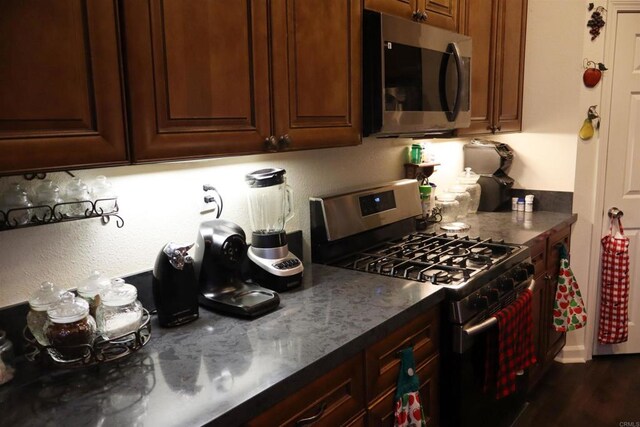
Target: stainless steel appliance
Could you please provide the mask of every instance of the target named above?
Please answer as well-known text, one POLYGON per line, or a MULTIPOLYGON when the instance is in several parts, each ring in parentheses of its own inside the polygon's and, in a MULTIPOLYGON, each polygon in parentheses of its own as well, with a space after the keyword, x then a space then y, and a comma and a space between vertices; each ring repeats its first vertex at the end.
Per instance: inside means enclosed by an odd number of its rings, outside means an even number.
POLYGON ((518 391, 506 398, 498 400, 482 391, 482 380, 484 371, 485 333, 496 324, 491 315, 511 303, 521 291, 533 285, 534 266, 530 263, 529 248, 490 239, 486 236, 474 237, 431 232, 416 232, 415 217, 421 214, 417 183, 413 180, 401 180, 365 189, 310 199, 312 257, 314 262, 442 286, 446 293, 446 310, 443 310, 441 344, 443 425, 466 426, 488 425, 497 426, 508 424, 524 406, 527 375, 519 378, 518 391))
POLYGON ((507 173, 511 165, 514 155, 513 150, 506 144, 488 140, 480 139, 474 139, 463 146, 464 162, 465 167, 470 167, 476 173, 480 175, 478 182, 481 187, 481 193, 480 204, 478 208, 479 211, 496 211, 505 208, 510 201, 511 191, 514 181, 507 173))
POLYGON ((247 253, 246 237, 242 228, 230 221, 218 219, 202 223, 197 237, 194 261, 195 273, 198 278, 200 290, 198 298, 201 306, 228 314, 250 317, 258 316, 273 310, 278 307, 280 299, 277 293, 243 280, 242 268, 246 261, 247 253))
POLYGON ((193 245, 181 245, 171 242, 165 245, 157 257, 153 270, 152 291, 160 325, 166 327, 178 326, 195 320, 199 317, 198 300, 198 285, 193 264, 193 258, 187 254, 193 245))
POLYGON ((289 252, 284 224, 293 217, 292 202, 292 192, 286 182, 284 169, 269 168, 258 170, 246 175, 245 179, 248 186, 248 197, 249 213, 252 229, 251 245, 248 251, 248 256, 253 265, 251 276, 252 280, 261 285, 280 292, 294 288, 300 285, 303 273, 303 264, 293 253, 289 252))
POLYGON ((470 123, 470 90, 472 49, 470 37, 428 25, 370 11, 364 11, 363 90, 363 121, 364 135, 384 136, 450 136, 454 129, 468 127, 470 123))

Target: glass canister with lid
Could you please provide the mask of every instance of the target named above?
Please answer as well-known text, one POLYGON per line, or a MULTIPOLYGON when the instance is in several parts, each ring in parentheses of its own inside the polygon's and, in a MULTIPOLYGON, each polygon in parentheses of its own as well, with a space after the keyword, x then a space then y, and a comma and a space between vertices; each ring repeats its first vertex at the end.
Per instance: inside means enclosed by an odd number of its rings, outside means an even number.
POLYGON ((137 289, 132 285, 125 283, 123 279, 113 279, 110 286, 100 293, 100 304, 96 311, 96 317, 98 329, 103 336, 110 339, 116 338, 136 331, 140 326, 143 314, 143 309, 141 304, 137 299, 137 289))
POLYGON ((455 199, 459 202, 460 206, 459 207, 458 218, 465 218, 468 212, 471 199, 470 194, 466 191, 465 186, 461 185, 454 185, 448 189, 448 192, 454 195, 455 199))
POLYGON ((77 291, 79 296, 86 300, 89 304, 90 314, 95 317, 97 308, 100 303, 100 293, 105 291, 110 284, 111 283, 108 277, 104 276, 100 271, 92 271, 89 276, 82 281, 78 287, 77 291))
POLYGON ((51 346, 55 348, 57 355, 52 355, 55 359, 58 355, 64 360, 73 360, 85 357, 90 353, 90 349, 96 334, 96 324, 94 319, 89 313, 89 306, 88 302, 81 298, 77 298, 72 292, 65 292, 62 297, 59 303, 47 310, 47 321, 45 327, 45 334, 51 346))
POLYGON ((64 291, 56 286, 52 283, 47 281, 40 284, 38 289, 32 294, 28 301, 30 309, 27 315, 27 326, 30 332, 40 345, 45 346, 50 345, 45 335, 45 325, 47 321, 47 310, 55 305, 59 302, 64 291))
POLYGON ((436 207, 439 208, 443 223, 446 223, 455 221, 459 214, 460 208, 460 203, 456 200, 456 196, 451 193, 442 193, 436 196, 436 207))
POLYGON ((458 180, 458 184, 464 186, 466 191, 470 194, 471 200, 469 205, 468 214, 476 214, 480 203, 481 190, 481 186, 478 182, 480 176, 472 171, 470 167, 466 167, 464 171, 459 175, 458 180))
POLYGON ((13 345, 10 340, 7 339, 5 330, 0 330, 0 385, 9 382, 13 378, 15 370, 15 357, 13 349, 13 345))

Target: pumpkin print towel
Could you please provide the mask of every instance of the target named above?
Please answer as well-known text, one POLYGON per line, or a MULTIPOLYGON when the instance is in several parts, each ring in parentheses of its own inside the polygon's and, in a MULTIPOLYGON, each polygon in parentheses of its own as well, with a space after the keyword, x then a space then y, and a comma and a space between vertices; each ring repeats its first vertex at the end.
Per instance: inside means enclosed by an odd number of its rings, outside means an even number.
POLYGON ((395 396, 395 427, 421 427, 426 426, 423 409, 420 401, 419 390, 419 380, 415 370, 415 364, 412 348, 407 348, 400 351, 398 354, 401 360, 401 365, 397 383, 397 388, 395 396))
POLYGON ((568 254, 564 245, 560 246, 560 268, 558 276, 554 305, 553 318, 553 324, 556 331, 565 332, 578 329, 586 325, 587 319, 586 311, 578 284, 569 264, 568 254))

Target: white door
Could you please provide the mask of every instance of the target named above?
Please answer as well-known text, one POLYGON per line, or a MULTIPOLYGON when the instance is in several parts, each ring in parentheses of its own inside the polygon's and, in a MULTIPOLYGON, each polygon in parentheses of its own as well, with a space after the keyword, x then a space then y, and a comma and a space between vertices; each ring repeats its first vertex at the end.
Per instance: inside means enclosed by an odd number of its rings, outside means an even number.
MULTIPOLYGON (((606 215, 609 208, 616 207, 623 211, 622 221, 625 235, 630 239, 630 275, 631 285, 629 309, 629 339, 626 343, 611 345, 600 345, 597 341, 597 329, 595 333, 596 342, 593 353, 597 355, 609 354, 640 353, 640 288, 640 222, 640 12, 631 13, 626 12, 617 14, 614 57, 613 63, 607 64, 612 82, 608 132, 608 143, 604 201, 606 215)), ((608 218, 606 218, 603 234, 608 233, 608 218)), ((591 316, 596 321, 598 316, 591 316)))

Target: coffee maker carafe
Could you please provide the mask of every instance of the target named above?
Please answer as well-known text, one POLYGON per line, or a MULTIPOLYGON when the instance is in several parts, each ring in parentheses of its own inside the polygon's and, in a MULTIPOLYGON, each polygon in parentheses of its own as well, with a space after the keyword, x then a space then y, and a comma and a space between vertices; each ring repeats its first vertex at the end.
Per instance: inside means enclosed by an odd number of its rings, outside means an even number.
POLYGON ((463 146, 464 162, 464 166, 469 167, 476 173, 480 175, 478 182, 481 187, 481 191, 480 204, 477 211, 496 211, 501 209, 508 205, 511 197, 511 189, 514 183, 513 179, 506 174, 512 162, 514 154, 512 149, 506 144, 488 140, 478 139, 474 139, 463 146))
POLYGON ((293 217, 292 200, 292 191, 286 183, 285 170, 278 168, 269 168, 255 171, 246 175, 245 180, 248 186, 248 197, 249 213, 252 230, 251 245, 248 250, 248 257, 252 262, 251 277, 254 282, 260 285, 279 292, 294 288, 300 285, 303 273, 303 264, 293 253, 289 252, 286 238, 285 223, 293 217))

